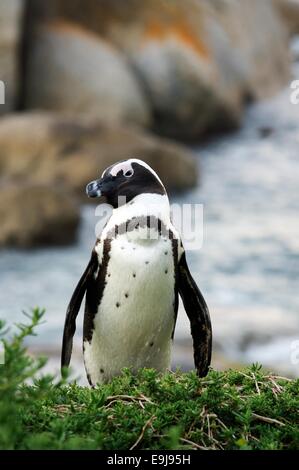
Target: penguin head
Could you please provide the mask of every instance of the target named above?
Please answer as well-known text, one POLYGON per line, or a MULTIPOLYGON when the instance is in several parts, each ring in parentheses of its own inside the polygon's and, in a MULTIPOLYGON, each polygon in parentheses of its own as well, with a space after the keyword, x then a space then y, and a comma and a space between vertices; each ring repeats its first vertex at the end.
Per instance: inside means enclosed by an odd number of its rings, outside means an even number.
POLYGON ((137 159, 128 159, 116 163, 105 170, 100 178, 89 183, 86 187, 86 192, 89 198, 103 197, 106 202, 116 208, 131 201, 135 197, 141 194, 150 193, 165 195, 166 191, 162 182, 153 169, 147 164, 141 160, 137 159))

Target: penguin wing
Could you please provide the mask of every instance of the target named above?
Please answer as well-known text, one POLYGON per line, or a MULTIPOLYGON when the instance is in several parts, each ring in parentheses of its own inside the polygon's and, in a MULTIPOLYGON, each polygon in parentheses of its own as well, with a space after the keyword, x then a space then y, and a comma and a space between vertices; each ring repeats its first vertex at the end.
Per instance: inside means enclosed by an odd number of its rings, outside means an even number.
POLYGON ((76 320, 81 304, 89 283, 93 275, 96 271, 98 267, 98 259, 96 253, 93 251, 89 262, 74 291, 67 309, 64 327, 62 347, 61 360, 61 367, 68 366, 70 362, 72 351, 73 341, 73 337, 76 330, 76 320))
POLYGON ((185 251, 181 257, 178 267, 178 289, 181 297, 188 317, 190 322, 192 338, 193 338, 194 361, 197 372, 200 377, 204 377, 207 373, 211 361, 212 339, 212 330, 209 312, 206 302, 198 287, 190 273, 186 260, 185 251))

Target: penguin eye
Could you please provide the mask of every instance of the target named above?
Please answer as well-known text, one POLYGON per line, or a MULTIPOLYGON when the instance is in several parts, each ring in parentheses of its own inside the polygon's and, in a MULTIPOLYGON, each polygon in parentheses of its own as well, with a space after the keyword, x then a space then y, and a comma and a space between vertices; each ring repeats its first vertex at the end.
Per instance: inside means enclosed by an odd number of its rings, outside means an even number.
POLYGON ((125 177, 129 177, 133 176, 134 172, 132 168, 131 170, 127 170, 124 174, 125 177))

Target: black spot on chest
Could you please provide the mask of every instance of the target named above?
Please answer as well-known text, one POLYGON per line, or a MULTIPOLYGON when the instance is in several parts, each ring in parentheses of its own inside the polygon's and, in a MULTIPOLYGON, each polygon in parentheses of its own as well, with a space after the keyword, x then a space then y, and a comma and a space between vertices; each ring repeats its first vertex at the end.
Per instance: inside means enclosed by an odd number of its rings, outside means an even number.
MULTIPOLYGON (((121 224, 114 227, 107 234, 107 239, 100 241, 103 245, 103 254, 100 268, 96 278, 90 279, 89 283, 87 287, 85 310, 83 329, 83 335, 84 341, 90 342, 92 338, 94 327, 94 319, 102 299, 106 283, 112 272, 107 272, 109 264, 111 251, 111 242, 120 235, 136 229, 138 227, 154 227, 159 235, 165 243, 170 242, 172 246, 172 252, 175 271, 175 276, 177 276, 177 248, 178 242, 173 233, 162 221, 154 216, 141 216, 132 218, 121 224)), ((175 288, 176 296, 174 304, 175 318, 176 320, 177 306, 178 302, 177 295, 177 288, 175 288)), ((132 271, 132 277, 136 279, 137 273, 132 271)), ((168 267, 165 267, 164 272, 168 275, 168 267)), ((116 302, 116 307, 120 308, 120 302, 116 302)), ((166 249, 163 254, 167 255, 169 251, 166 249)), ((144 264, 150 264, 147 259, 144 264)), ((128 293, 125 293, 125 297, 128 298, 128 293)), ((120 249, 124 249, 123 244, 120 249)), ((132 246, 134 251, 136 246, 132 246)))

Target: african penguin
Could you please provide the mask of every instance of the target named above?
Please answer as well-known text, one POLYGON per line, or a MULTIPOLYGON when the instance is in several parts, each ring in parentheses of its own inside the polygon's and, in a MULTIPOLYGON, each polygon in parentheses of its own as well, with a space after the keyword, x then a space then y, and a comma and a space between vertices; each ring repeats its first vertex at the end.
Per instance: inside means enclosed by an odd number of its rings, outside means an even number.
POLYGON ((68 366, 70 362, 73 339, 76 327, 76 319, 85 293, 86 297, 83 330, 83 352, 86 371, 89 382, 92 386, 109 381, 113 377, 120 374, 122 368, 129 367, 135 372, 142 367, 154 368, 161 372, 170 368, 172 342, 176 321, 178 306, 178 294, 182 298, 186 312, 190 321, 194 352, 194 362, 199 376, 206 375, 210 364, 212 335, 209 312, 204 299, 189 271, 183 246, 179 234, 171 222, 169 200, 164 186, 159 177, 149 165, 138 159, 129 159, 112 165, 103 172, 101 178, 88 184, 86 190, 88 197, 100 197, 113 207, 112 214, 95 244, 89 263, 76 288, 68 306, 64 329, 61 362, 62 366, 68 366))

